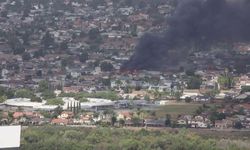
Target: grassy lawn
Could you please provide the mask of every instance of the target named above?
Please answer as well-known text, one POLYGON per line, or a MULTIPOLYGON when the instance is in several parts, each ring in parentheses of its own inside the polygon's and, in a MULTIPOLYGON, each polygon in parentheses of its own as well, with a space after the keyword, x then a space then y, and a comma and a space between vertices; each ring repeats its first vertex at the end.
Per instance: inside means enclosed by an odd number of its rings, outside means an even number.
POLYGON ((180 114, 193 114, 198 107, 203 105, 199 104, 170 104, 172 105, 168 105, 160 107, 156 112, 156 116, 159 117, 165 117, 166 114, 170 114, 173 118, 175 118, 180 114))

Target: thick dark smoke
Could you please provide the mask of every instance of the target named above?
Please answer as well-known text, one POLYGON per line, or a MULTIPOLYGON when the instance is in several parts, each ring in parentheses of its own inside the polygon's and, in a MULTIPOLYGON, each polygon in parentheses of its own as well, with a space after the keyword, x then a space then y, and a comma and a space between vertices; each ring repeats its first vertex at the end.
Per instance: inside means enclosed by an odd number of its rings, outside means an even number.
POLYGON ((123 65, 122 69, 133 70, 138 70, 142 69, 151 70, 155 70, 166 69, 167 66, 178 64, 180 58, 185 58, 187 50, 183 50, 183 46, 187 49, 194 45, 200 48, 206 47, 217 42, 229 42, 250 41, 250 0, 180 0, 180 1, 173 15, 169 19, 168 17, 169 26, 166 32, 162 33, 161 35, 147 34, 142 37, 137 46, 134 55, 130 59, 130 60, 123 65))

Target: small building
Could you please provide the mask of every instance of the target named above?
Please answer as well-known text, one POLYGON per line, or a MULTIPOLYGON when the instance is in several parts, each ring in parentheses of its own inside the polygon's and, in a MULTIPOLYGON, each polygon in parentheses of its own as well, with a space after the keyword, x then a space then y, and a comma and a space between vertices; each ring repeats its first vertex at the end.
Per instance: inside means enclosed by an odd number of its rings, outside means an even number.
POLYGON ((63 111, 58 117, 58 118, 65 119, 73 118, 74 114, 73 112, 67 111, 63 111))
POLYGON ((200 91, 198 90, 184 90, 183 92, 183 96, 182 94, 181 99, 184 99, 188 97, 192 97, 201 95, 200 91))
POLYGON ((117 118, 118 120, 122 120, 120 119, 125 120, 131 120, 132 117, 132 113, 127 111, 123 111, 125 112, 119 112, 117 118))
POLYGON ((88 100, 88 102, 84 102, 80 103, 81 107, 81 109, 89 110, 91 111, 95 111, 102 110, 111 109, 115 107, 115 102, 112 101, 107 99, 93 98, 87 98, 88 100))

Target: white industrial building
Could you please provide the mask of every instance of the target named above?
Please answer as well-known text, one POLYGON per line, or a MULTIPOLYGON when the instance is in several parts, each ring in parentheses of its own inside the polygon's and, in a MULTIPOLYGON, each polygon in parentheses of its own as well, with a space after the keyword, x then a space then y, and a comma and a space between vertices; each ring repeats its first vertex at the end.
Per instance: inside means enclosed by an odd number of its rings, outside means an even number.
POLYGON ((87 98, 88 100, 88 102, 83 102, 81 103, 81 107, 82 109, 93 110, 100 110, 112 108, 115 106, 115 102, 112 101, 107 99, 91 98, 87 98))

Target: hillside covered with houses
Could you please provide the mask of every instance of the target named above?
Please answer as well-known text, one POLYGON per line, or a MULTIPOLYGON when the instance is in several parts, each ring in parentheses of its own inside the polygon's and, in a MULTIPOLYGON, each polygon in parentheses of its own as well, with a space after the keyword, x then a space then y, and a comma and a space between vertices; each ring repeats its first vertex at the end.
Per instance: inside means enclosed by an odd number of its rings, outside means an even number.
POLYGON ((18 124, 32 126, 49 125, 71 125, 133 127, 158 127, 220 129, 250 129, 250 77, 249 70, 250 44, 238 42, 229 44, 221 43, 212 46, 211 51, 192 49, 185 62, 179 66, 171 67, 159 71, 145 70, 124 70, 120 68, 132 55, 140 38, 146 33, 159 33, 168 27, 169 23, 166 19, 172 14, 176 4, 176 0, 139 0, 135 1, 127 0, 22 0, 0 0, 0 7, 0 125, 18 124))

